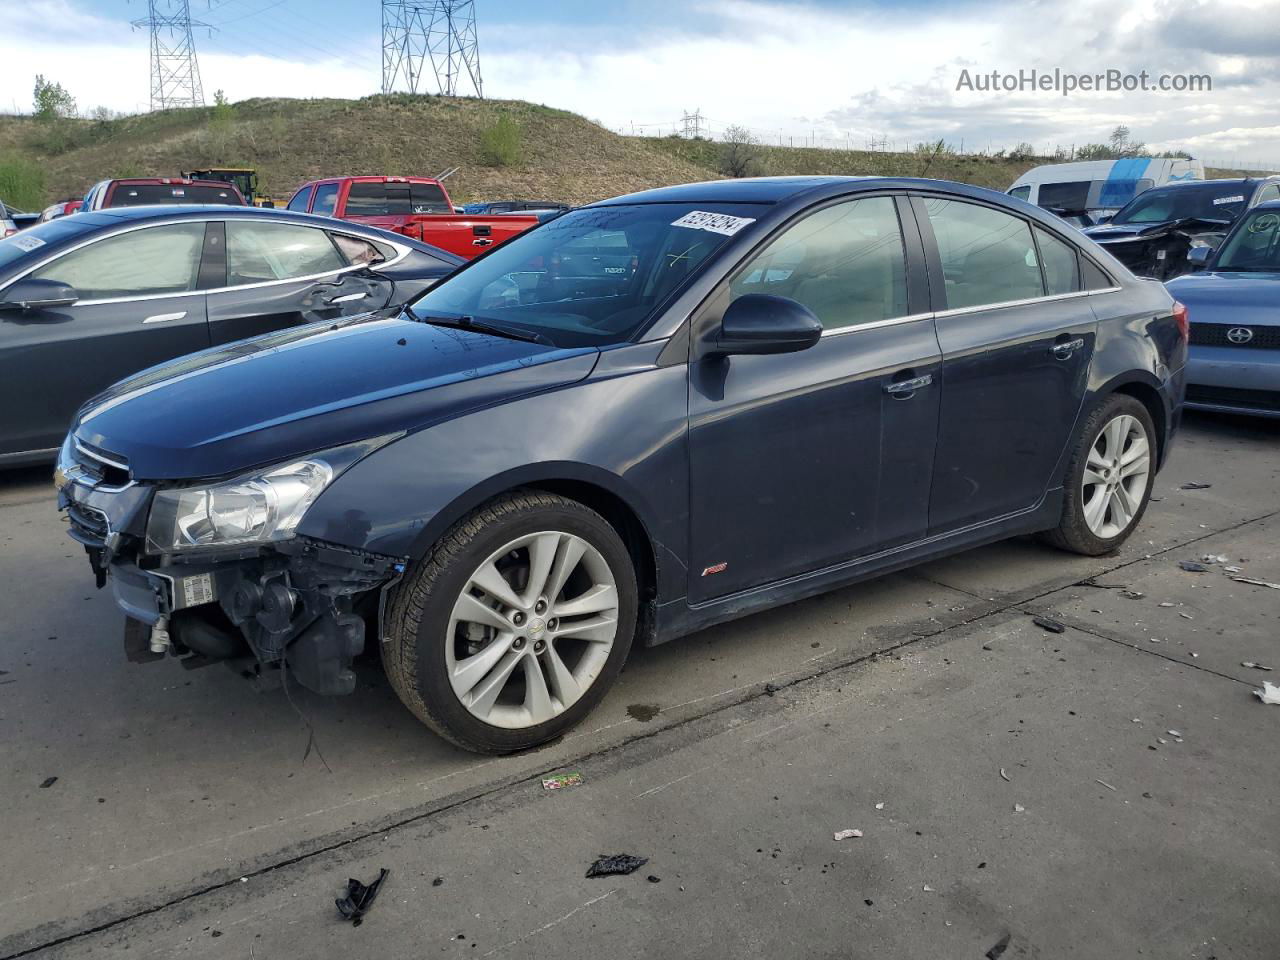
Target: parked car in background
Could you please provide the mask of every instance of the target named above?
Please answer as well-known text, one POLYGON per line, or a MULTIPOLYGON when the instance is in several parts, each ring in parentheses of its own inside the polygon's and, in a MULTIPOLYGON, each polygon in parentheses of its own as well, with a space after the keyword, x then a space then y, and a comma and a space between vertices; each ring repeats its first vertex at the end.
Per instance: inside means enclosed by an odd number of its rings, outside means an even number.
POLYGON ((1182 275, 1167 284, 1171 293, 1188 307, 1191 316, 1190 353, 1187 369, 1187 405, 1204 409, 1280 418, 1280 200, 1256 206, 1239 220, 1216 252, 1203 247, 1192 252, 1194 261, 1203 261, 1204 272, 1182 275))
POLYGON ((556 202, 545 202, 522 200, 479 202, 464 205, 461 211, 470 214, 494 214, 527 213, 542 214, 567 212, 573 206, 556 202))
POLYGON ((78 405, 116 380, 161 361, 253 335, 401 305, 459 266, 461 259, 409 239, 358 225, 255 208, 187 206, 114 209, 55 219, 0 243, 0 465, 17 465, 51 459, 78 405))
POLYGON ((43 223, 56 218, 78 212, 83 202, 83 198, 73 198, 52 204, 45 208, 39 216, 39 222, 43 223))
POLYGON ((1020 176, 1006 192, 1068 218, 1077 218, 1077 226, 1088 226, 1114 214, 1141 193, 1169 183, 1204 179, 1204 164, 1198 160, 1171 158, 1130 157, 1121 159, 1047 164, 1035 167, 1020 176))
POLYGON ((18 232, 19 228, 14 218, 14 213, 0 200, 0 240, 12 236, 18 232))
POLYGON ((87 191, 80 209, 86 211, 120 207, 150 205, 207 204, 246 205, 246 201, 234 185, 219 181, 205 181, 182 178, 131 178, 100 181, 87 191))
POLYGON ((230 660, 243 675, 280 676, 322 693, 353 693, 352 658, 373 643, 402 702, 425 723, 467 749, 500 753, 544 743, 583 719, 619 674, 633 641, 655 645, 703 627, 983 543, 1037 531, 1067 550, 1094 556, 1115 550, 1138 526, 1180 420, 1186 315, 1160 284, 1141 280, 1055 217, 990 190, 924 179, 787 177, 688 184, 617 198, 572 211, 467 264, 393 318, 365 318, 285 332, 192 357, 118 384, 82 407, 59 455, 59 505, 128 619, 127 645, 140 660, 175 654, 230 660), (630 266, 577 294, 550 267, 585 249, 630 266))
POLYGON ((1127 205, 1105 224, 1085 229, 1085 234, 1101 245, 1138 275, 1167 280, 1191 270, 1188 254, 1198 248, 1215 248, 1240 216, 1255 205, 1280 198, 1280 177, 1223 179, 1173 184, 1147 191, 1127 205))
POLYGON ((469 259, 539 223, 541 218, 532 214, 488 215, 457 214, 442 182, 432 178, 407 177, 354 176, 314 181, 300 187, 289 202, 287 209, 365 223, 406 235, 469 259))

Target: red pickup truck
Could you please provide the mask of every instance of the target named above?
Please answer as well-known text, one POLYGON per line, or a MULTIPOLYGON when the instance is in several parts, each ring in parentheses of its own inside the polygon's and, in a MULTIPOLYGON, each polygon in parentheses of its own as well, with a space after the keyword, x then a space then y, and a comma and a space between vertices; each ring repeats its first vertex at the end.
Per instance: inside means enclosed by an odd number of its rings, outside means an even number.
POLYGON ((444 186, 437 179, 414 177, 353 176, 312 181, 301 186, 289 201, 287 209, 364 223, 402 234, 469 259, 539 223, 537 215, 469 215, 456 213, 444 186))

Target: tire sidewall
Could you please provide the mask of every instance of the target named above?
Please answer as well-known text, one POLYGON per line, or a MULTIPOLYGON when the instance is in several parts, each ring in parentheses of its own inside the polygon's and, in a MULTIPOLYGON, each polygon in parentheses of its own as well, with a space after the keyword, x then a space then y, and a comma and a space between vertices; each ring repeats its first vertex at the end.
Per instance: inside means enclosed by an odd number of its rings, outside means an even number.
POLYGON ((416 686, 427 709, 457 740, 487 752, 512 752, 550 741, 578 723, 599 703, 621 670, 635 633, 639 597, 632 560, 624 544, 610 525, 588 508, 564 505, 523 509, 481 528, 466 545, 462 554, 444 569, 423 606, 417 634, 412 640, 417 648, 416 686), (607 661, 588 691, 568 709, 542 724, 515 730, 489 725, 470 713, 454 692, 448 678, 445 655, 448 627, 456 601, 477 567, 496 551, 519 537, 543 531, 559 531, 581 537, 599 551, 612 571, 618 592, 617 633, 607 661))
POLYGON ((1100 555, 1112 552, 1120 547, 1141 523, 1150 500, 1157 469, 1158 445, 1152 418, 1145 405, 1136 399, 1124 394, 1113 394, 1106 399, 1088 419, 1078 441, 1065 491, 1067 499, 1066 519, 1074 528, 1073 533, 1082 540, 1088 554, 1100 555), (1130 524, 1120 534, 1108 539, 1098 537, 1090 528, 1084 517, 1082 496, 1084 475, 1089 453, 1107 424, 1120 415, 1133 416, 1145 430, 1150 453, 1150 465, 1139 508, 1130 524))

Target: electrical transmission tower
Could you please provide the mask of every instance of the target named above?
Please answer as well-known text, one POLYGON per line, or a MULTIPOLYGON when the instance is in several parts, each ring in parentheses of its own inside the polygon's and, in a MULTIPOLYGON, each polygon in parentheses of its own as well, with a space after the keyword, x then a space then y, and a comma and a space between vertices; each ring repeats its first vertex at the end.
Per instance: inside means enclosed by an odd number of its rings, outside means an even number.
POLYGON ((698 138, 702 136, 703 132, 703 125, 705 118, 701 115, 700 108, 691 114, 687 112, 682 116, 683 130, 682 136, 686 138, 698 138))
POLYGON ((148 0, 148 17, 131 22, 136 27, 147 27, 150 31, 151 92, 149 105, 152 111, 176 107, 204 106, 205 102, 192 32, 195 27, 211 29, 210 25, 190 19, 189 0, 148 0))
POLYGON ((416 94, 430 85, 429 74, 434 74, 436 90, 442 95, 455 96, 473 90, 476 97, 483 97, 474 4, 474 0, 382 0, 383 93, 390 93, 399 87, 416 94))

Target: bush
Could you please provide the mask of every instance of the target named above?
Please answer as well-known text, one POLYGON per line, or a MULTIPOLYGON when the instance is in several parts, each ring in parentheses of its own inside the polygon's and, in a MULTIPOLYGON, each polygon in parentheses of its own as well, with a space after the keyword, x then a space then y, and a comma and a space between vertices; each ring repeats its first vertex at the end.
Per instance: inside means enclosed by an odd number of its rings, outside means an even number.
POLYGON ((521 153, 521 132, 518 124, 510 116, 503 114, 493 123, 481 131, 480 153, 481 161, 488 166, 499 167, 511 166, 519 162, 521 153))
POLYGON ((10 154, 0 157, 0 199, 6 204, 20 210, 33 211, 40 209, 45 205, 45 178, 42 166, 34 161, 16 154, 10 154))
POLYGON ((762 175, 764 168, 763 155, 759 142, 747 128, 734 125, 726 129, 722 140, 720 164, 720 172, 729 177, 739 178, 762 175))

